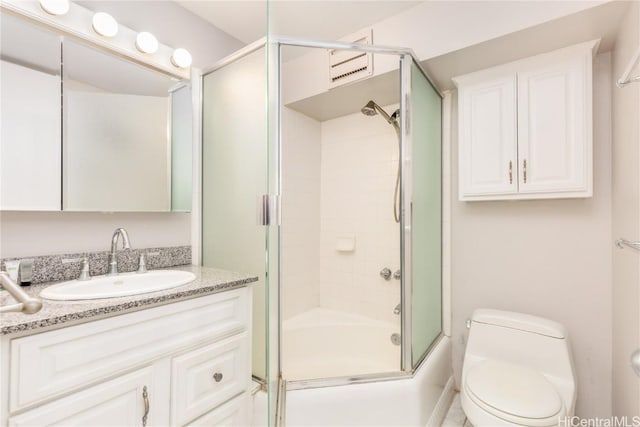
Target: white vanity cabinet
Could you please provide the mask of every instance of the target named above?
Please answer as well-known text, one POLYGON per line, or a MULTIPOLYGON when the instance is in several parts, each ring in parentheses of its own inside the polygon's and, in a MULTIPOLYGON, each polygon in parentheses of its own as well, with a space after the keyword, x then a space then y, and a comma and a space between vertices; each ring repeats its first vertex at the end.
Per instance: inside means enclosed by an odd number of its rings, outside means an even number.
POLYGON ((592 41, 485 70, 454 78, 458 90, 459 134, 459 199, 463 201, 588 197, 592 197, 592 60, 599 41, 592 41))
POLYGON ((76 426, 113 426, 166 425, 169 406, 168 372, 157 366, 148 366, 99 384, 24 413, 13 417, 9 419, 9 426, 40 426, 53 425, 76 426))
POLYGON ((206 425, 246 425, 249 413, 248 398, 251 381, 250 346, 250 315, 251 297, 249 288, 240 288, 42 333, 13 338, 3 337, 3 368, 2 425, 18 426, 49 425, 82 426, 169 426, 201 425, 204 418, 206 425))

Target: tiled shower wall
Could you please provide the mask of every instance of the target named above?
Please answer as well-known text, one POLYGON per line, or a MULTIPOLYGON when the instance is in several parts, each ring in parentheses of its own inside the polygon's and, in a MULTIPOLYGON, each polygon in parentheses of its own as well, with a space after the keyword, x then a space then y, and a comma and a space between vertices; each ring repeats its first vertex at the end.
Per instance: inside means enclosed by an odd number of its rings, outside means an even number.
MULTIPOLYGON (((283 120, 283 209, 282 214, 283 272, 283 314, 284 320, 315 307, 320 307, 344 311, 386 321, 399 322, 399 316, 393 314, 393 309, 400 301, 400 280, 385 281, 378 275, 382 268, 399 269, 399 227, 393 220, 393 195, 397 170, 398 144, 395 130, 380 117, 368 117, 358 113, 326 121, 321 123, 289 109, 285 109, 283 120), (337 251, 337 244, 341 241, 354 241, 355 246, 353 251, 337 251)), ((397 106, 387 106, 386 110, 392 113, 397 106)))
MULTIPOLYGON (((380 116, 370 117, 357 113, 323 122, 321 126, 321 167, 320 252, 320 264, 319 293, 321 306, 363 315, 372 318, 394 322, 398 321, 399 316, 393 314, 393 309, 400 301, 400 281, 393 279, 386 281, 379 274, 380 270, 386 267, 394 271, 400 268, 399 248, 400 230, 393 217, 393 196, 397 170, 398 152, 398 141, 394 129, 380 116), (351 252, 336 251, 338 240, 351 238, 355 240, 355 249, 351 252)), ((386 106, 386 111, 392 113, 398 106, 386 106)))
POLYGON ((300 113, 284 107, 283 112, 283 147, 282 236, 282 280, 283 300, 282 314, 284 320, 318 306, 319 302, 319 274, 320 210, 320 123, 300 113))

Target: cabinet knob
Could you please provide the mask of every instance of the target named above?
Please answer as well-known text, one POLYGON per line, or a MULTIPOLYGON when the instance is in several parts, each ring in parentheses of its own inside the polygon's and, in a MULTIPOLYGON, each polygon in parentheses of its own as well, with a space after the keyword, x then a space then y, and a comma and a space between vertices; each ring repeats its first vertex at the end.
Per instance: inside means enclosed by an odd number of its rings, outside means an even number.
POLYGON ((223 378, 223 374, 219 372, 215 372, 217 373, 214 373, 213 378, 216 382, 220 382, 223 378))
POLYGON ((523 164, 523 178, 525 185, 527 182, 527 161, 528 160, 524 159, 523 164))

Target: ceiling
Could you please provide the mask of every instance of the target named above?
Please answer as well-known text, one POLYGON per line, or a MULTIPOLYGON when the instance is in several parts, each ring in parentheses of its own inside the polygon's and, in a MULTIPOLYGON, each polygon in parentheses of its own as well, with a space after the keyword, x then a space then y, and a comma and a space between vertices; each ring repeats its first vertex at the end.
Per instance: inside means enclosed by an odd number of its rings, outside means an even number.
MULTIPOLYGON (((358 1, 346 0, 270 0, 269 5, 269 28, 270 34, 325 40, 338 40, 347 35, 422 3, 421 1, 387 0, 362 0, 358 1)), ((267 27, 267 1, 240 0, 230 1, 174 0, 183 7, 196 14, 237 39, 248 44, 265 36, 267 27)))
POLYGON ((475 45, 423 61, 422 65, 427 69, 438 89, 445 90, 454 88, 452 77, 503 64, 590 40, 601 39, 598 52, 602 53, 610 51, 614 46, 621 21, 629 6, 629 2, 613 1, 589 9, 475 45))
MULTIPOLYGON (((436 86, 442 91, 454 88, 452 77, 499 65, 589 40, 601 39, 598 52, 602 53, 610 51, 614 47, 620 23, 629 6, 627 2, 614 1, 551 21, 462 49, 422 61, 421 65, 427 70, 436 86)), ((398 102, 400 97, 399 78, 397 70, 343 86, 303 99, 288 104, 287 106, 319 121, 323 121, 356 112, 370 99, 374 99, 382 105, 398 102)))

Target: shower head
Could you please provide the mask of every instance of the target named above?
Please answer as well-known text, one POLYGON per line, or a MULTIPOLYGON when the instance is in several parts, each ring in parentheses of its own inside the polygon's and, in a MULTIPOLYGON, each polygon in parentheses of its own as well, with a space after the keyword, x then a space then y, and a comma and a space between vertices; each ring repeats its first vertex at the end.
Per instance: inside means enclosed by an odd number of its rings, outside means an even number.
POLYGON ((361 110, 362 113, 367 116, 373 116, 379 114, 390 124, 397 128, 398 124, 397 120, 399 115, 399 109, 391 116, 375 102, 371 99, 361 110))
POLYGON ((373 116, 377 114, 376 108, 375 108, 377 105, 374 101, 370 100, 363 108, 362 106, 361 112, 365 115, 369 116, 373 116))

